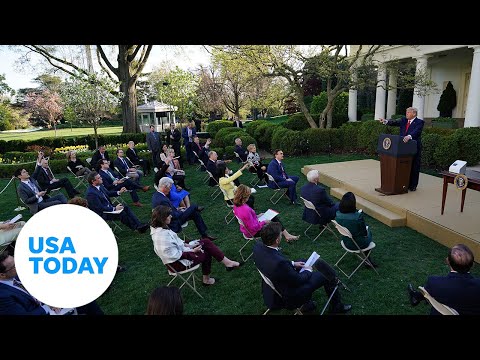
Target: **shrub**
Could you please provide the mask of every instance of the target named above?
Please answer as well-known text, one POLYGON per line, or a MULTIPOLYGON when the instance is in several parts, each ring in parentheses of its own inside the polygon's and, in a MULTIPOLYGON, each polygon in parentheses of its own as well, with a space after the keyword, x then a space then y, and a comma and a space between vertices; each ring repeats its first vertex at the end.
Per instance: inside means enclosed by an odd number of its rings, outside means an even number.
POLYGON ((255 132, 254 137, 257 141, 259 148, 262 148, 266 150, 270 150, 272 147, 272 142, 273 134, 276 129, 281 128, 286 129, 279 125, 275 125, 267 122, 258 126, 255 132))
POLYGON ((422 151, 421 160, 423 165, 429 167, 434 167, 436 164, 434 157, 434 154, 437 148, 442 141, 444 137, 438 134, 431 133, 429 134, 424 134, 422 137, 422 151))
POLYGON ((246 133, 242 131, 241 132, 233 133, 228 133, 224 138, 224 147, 226 148, 229 146, 235 147, 235 143, 234 142, 236 138, 240 138, 242 140, 243 146, 245 149, 247 145, 251 143, 256 143, 255 139, 246 133))
POLYGON ((297 152, 297 146, 301 141, 301 132, 297 131, 290 130, 282 127, 278 127, 273 134, 271 148, 274 149, 281 149, 287 155, 295 155, 297 152))
POLYGON ((307 120, 304 114, 302 113, 298 113, 300 114, 294 114, 289 116, 289 119, 282 124, 282 126, 286 128, 291 130, 302 131, 310 128, 310 125, 307 120))
POLYGON ((235 127, 226 127, 228 128, 223 128, 218 131, 215 136, 215 146, 224 147, 228 145, 232 145, 232 144, 225 140, 226 135, 234 134, 238 135, 235 137, 240 137, 241 135, 246 134, 243 130, 235 127))
POLYGON ((216 134, 220 129, 228 127, 233 127, 231 121, 221 120, 217 120, 219 121, 214 121, 209 123, 207 126, 207 132, 211 135, 209 136, 213 138, 217 135, 216 134))
POLYGON ((374 113, 364 113, 361 117, 361 121, 372 120, 374 120, 374 113))
POLYGON ((331 147, 329 135, 330 129, 315 129, 311 128, 302 132, 302 136, 308 140, 309 150, 312 153, 319 153, 330 152, 331 147))
POLYGON ((250 136, 255 137, 255 132, 258 127, 264 124, 268 124, 269 122, 265 120, 257 120, 255 121, 249 122, 248 125, 245 126, 246 131, 250 136))
POLYGON ((348 150, 349 149, 353 149, 357 147, 358 140, 358 133, 362 122, 350 122, 343 124, 340 129, 341 135, 342 133, 341 138, 346 139, 343 143, 343 148, 348 150))

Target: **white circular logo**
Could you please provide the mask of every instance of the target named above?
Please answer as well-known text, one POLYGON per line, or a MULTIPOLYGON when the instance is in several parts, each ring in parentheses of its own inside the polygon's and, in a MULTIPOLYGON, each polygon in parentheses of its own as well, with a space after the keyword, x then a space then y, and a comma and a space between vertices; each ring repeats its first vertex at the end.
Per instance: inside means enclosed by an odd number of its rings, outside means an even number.
POLYGON ((83 306, 97 299, 110 285, 116 273, 118 262, 118 250, 116 240, 112 231, 107 223, 97 214, 85 207, 69 204, 63 204, 48 207, 39 212, 29 219, 22 229, 17 239, 15 249, 15 262, 17 273, 22 283, 31 295, 40 301, 53 307, 68 308, 83 306))

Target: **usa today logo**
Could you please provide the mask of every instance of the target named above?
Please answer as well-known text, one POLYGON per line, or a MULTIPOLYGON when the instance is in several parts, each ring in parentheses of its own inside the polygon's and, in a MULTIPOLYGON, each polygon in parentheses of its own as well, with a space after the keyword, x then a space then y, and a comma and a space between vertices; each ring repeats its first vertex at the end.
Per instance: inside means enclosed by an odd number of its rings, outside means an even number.
POLYGON ((118 250, 115 236, 107 223, 99 216, 87 208, 78 205, 62 204, 46 208, 34 215, 24 226, 17 239, 15 249, 15 263, 18 276, 29 293, 40 301, 53 307, 70 308, 82 306, 95 300, 107 289, 115 276, 118 263, 118 250))

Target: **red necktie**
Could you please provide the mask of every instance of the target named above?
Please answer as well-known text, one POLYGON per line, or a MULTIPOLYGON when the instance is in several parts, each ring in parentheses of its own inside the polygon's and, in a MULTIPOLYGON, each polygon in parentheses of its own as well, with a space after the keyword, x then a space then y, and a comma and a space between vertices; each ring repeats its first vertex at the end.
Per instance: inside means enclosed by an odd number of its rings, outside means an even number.
POLYGON ((405 136, 407 134, 409 126, 410 126, 411 120, 408 120, 405 131, 405 136))

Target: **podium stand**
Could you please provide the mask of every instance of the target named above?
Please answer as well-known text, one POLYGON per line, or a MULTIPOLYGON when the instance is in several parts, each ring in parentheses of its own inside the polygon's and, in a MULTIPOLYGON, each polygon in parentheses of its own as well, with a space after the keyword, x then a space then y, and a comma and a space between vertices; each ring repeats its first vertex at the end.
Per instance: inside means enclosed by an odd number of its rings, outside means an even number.
POLYGON ((374 190, 387 195, 391 195, 407 193, 409 184, 412 160, 417 151, 416 141, 411 140, 406 143, 403 142, 403 137, 398 135, 385 134, 381 134, 378 140, 377 151, 380 157, 381 175, 381 187, 374 190))

